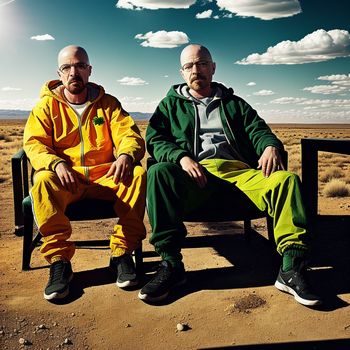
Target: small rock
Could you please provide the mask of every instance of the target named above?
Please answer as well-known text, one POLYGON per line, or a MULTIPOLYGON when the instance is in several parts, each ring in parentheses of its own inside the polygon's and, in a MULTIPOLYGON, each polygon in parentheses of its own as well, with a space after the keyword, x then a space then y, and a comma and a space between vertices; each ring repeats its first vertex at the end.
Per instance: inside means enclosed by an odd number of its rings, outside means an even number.
POLYGON ((38 327, 38 329, 47 329, 47 328, 44 324, 40 324, 38 327))
POLYGON ((186 324, 182 323, 178 323, 176 327, 177 331, 180 332, 185 331, 189 329, 189 326, 186 324))
POLYGON ((4 336, 5 334, 5 333, 2 329, 0 332, 0 336, 4 336))
POLYGON ((125 326, 125 328, 127 328, 131 327, 131 324, 127 323, 125 326))
POLYGON ((71 316, 74 317, 75 315, 74 311, 72 314, 71 312, 71 316))
POLYGON ((72 341, 68 338, 66 338, 63 343, 63 344, 68 345, 72 345, 72 341))
POLYGON ((23 338, 19 338, 19 344, 22 345, 31 345, 31 342, 26 339, 23 338))

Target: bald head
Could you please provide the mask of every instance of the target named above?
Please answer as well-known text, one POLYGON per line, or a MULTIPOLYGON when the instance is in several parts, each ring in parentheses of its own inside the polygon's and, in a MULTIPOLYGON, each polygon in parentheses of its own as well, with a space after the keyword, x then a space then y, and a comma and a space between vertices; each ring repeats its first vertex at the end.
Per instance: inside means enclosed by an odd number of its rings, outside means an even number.
POLYGON ((212 91, 211 86, 212 78, 215 72, 216 65, 212 60, 211 54, 207 48, 201 45, 196 44, 192 44, 185 47, 182 51, 180 57, 181 68, 180 72, 187 85, 192 96, 199 98, 211 96, 212 91))
POLYGON ((86 50, 80 46, 70 45, 63 48, 58 55, 58 66, 59 68, 57 72, 64 87, 64 95, 69 102, 77 104, 85 103, 87 96, 87 86, 92 69, 89 63, 89 59, 86 50))
POLYGON ((68 45, 70 46, 67 46, 62 49, 61 50, 58 55, 58 67, 59 67, 63 64, 67 63, 67 61, 69 61, 71 57, 78 57, 80 62, 85 62, 83 63, 89 64, 89 60, 88 55, 85 49, 79 46, 72 45, 68 45))
POLYGON ((201 57, 201 59, 206 59, 204 60, 212 61, 212 58, 210 53, 208 49, 205 47, 201 45, 197 44, 190 44, 183 49, 180 56, 180 63, 182 67, 186 62, 191 62, 197 57, 201 57))

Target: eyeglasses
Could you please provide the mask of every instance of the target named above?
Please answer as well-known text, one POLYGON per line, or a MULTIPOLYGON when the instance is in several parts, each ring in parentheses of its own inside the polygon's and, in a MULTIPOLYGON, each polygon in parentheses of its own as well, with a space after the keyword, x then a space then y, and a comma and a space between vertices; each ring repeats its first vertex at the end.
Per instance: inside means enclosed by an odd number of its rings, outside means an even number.
POLYGON ((213 63, 210 61, 202 60, 200 61, 187 63, 182 66, 182 70, 187 71, 185 72, 190 72, 193 68, 193 66, 195 66, 199 69, 206 69, 208 68, 210 63, 213 63))
POLYGON ((79 63, 71 64, 65 64, 60 67, 59 70, 61 72, 64 74, 69 74, 71 70, 72 66, 73 67, 80 72, 81 72, 87 69, 89 66, 88 64, 81 62, 77 62, 79 63))

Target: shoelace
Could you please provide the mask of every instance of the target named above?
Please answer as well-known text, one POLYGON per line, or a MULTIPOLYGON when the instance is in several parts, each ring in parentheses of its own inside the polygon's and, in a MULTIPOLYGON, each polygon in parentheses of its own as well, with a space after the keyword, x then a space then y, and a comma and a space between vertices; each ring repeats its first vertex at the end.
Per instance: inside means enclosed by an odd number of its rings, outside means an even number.
POLYGON ((294 283, 295 283, 300 286, 300 290, 306 290, 308 285, 305 277, 305 273, 307 269, 306 264, 303 260, 297 267, 296 270, 292 276, 293 281, 294 279, 294 283), (295 281, 296 279, 297 280, 297 284, 295 281))
POLYGON ((130 257, 124 257, 123 260, 121 260, 119 264, 119 268, 121 273, 129 274, 133 274, 134 272, 134 270, 131 259, 133 259, 130 257))
POLYGON ((60 281, 62 278, 64 274, 65 268, 66 268, 65 264, 60 263, 53 266, 50 272, 50 282, 53 284, 60 281))
POLYGON ((152 280, 152 282, 157 283, 161 283, 167 280, 171 274, 171 272, 168 267, 165 266, 161 264, 158 268, 155 276, 152 280))

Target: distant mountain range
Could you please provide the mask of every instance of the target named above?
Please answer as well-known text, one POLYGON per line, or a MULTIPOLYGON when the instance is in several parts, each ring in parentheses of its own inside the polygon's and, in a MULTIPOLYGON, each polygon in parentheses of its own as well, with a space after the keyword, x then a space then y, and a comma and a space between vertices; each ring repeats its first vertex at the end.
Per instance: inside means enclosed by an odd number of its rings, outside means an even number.
MULTIPOLYGON (((0 119, 26 119, 31 111, 19 110, 8 110, 0 109, 0 119)), ((136 120, 147 120, 151 117, 152 113, 133 112, 129 112, 130 115, 136 120)))

